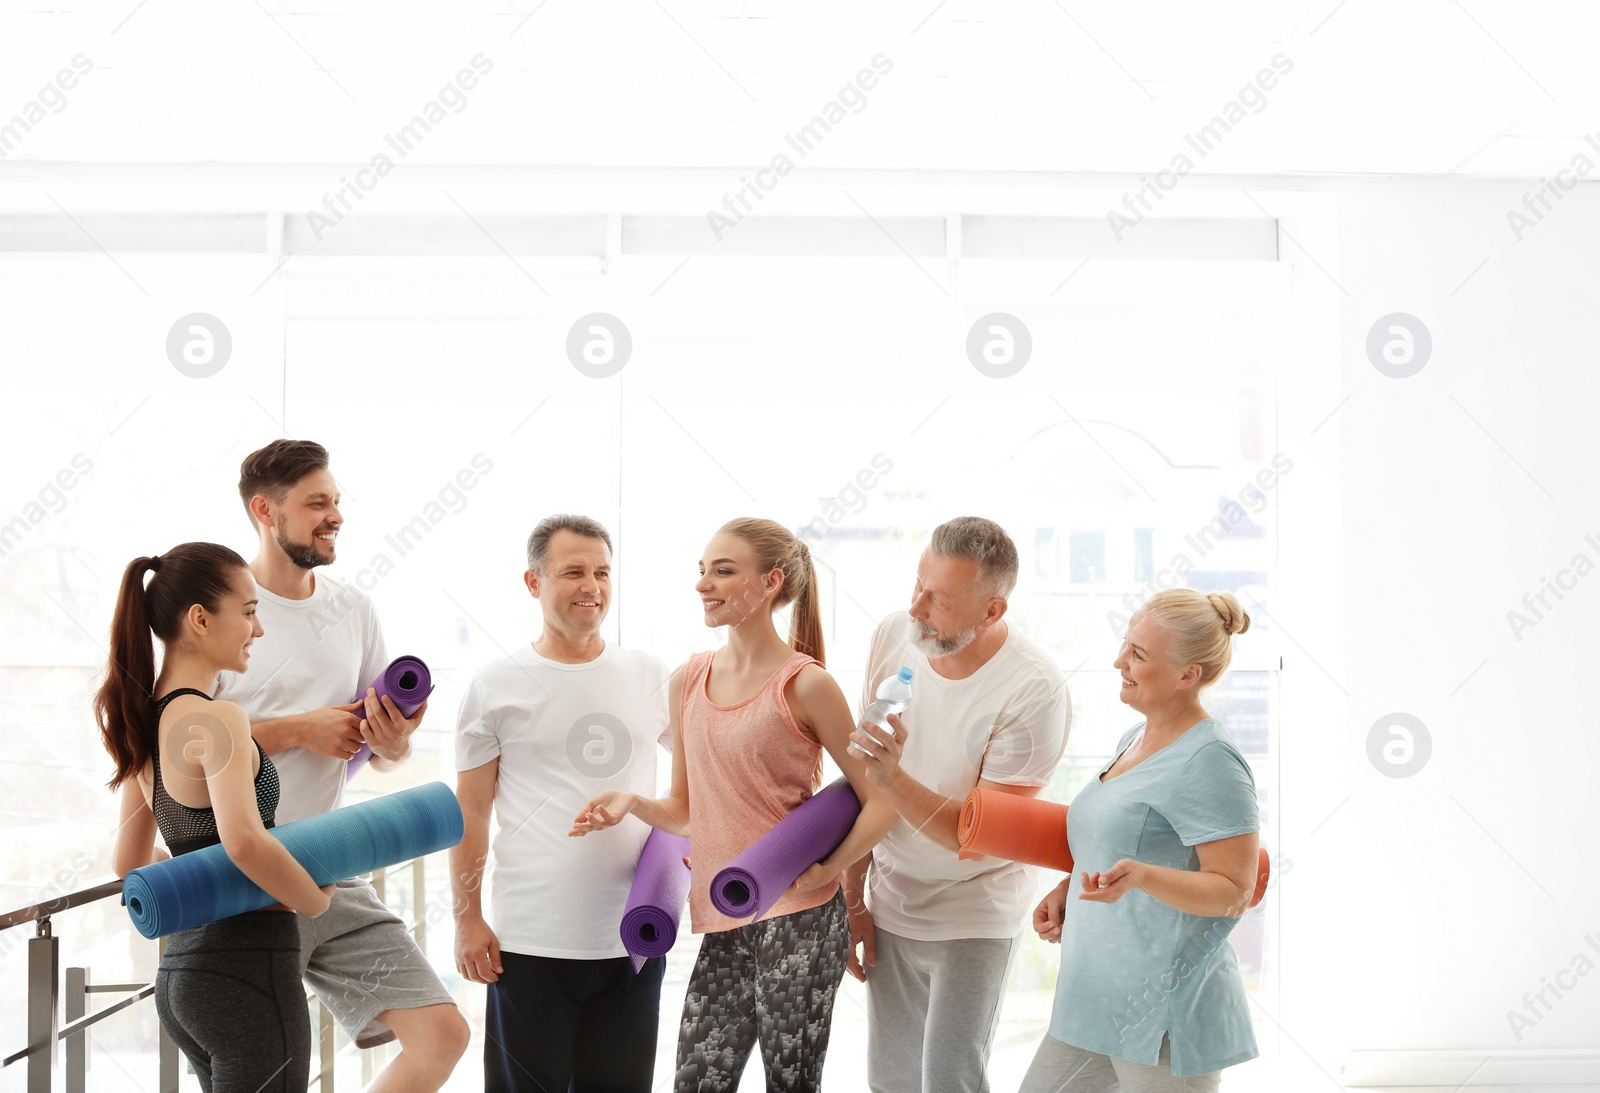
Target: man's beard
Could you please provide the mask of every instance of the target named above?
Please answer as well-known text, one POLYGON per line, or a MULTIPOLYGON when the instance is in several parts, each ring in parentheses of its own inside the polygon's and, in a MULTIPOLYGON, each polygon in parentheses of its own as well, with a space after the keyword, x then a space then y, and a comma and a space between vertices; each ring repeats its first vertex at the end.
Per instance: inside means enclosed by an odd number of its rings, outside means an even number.
POLYGON ((975 639, 977 632, 975 627, 958 631, 953 638, 926 637, 921 623, 917 623, 918 630, 914 637, 914 643, 919 651, 925 656, 932 659, 954 655, 965 649, 975 639))
POLYGON ((291 542, 284 534, 283 529, 280 527, 276 529, 276 541, 290 561, 299 567, 308 570, 327 564, 332 560, 321 555, 315 544, 315 539, 310 543, 304 545, 291 542))

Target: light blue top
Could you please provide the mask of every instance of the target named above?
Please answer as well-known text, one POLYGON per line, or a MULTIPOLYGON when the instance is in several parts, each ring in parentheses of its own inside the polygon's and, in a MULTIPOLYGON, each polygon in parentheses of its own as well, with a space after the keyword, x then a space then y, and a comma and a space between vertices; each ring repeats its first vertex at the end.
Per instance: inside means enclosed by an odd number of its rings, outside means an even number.
MULTIPOLYGON (((1076 869, 1067 891, 1061 945, 1061 966, 1049 1033, 1078 1048, 1155 1066, 1164 1034, 1170 1036, 1172 1073, 1178 1077, 1210 1073, 1258 1056, 1243 981, 1228 936, 1238 919, 1187 914, 1134 889, 1111 905, 1078 899, 1082 873, 1104 871, 1123 857, 1170 868, 1199 870, 1196 845, 1259 831, 1256 793, 1251 769, 1223 727, 1212 718, 1198 722, 1169 746, 1105 783, 1094 777, 1070 805, 1066 826, 1076 869)), ((1145 727, 1141 722, 1122 737, 1116 750, 1119 757, 1145 727)))

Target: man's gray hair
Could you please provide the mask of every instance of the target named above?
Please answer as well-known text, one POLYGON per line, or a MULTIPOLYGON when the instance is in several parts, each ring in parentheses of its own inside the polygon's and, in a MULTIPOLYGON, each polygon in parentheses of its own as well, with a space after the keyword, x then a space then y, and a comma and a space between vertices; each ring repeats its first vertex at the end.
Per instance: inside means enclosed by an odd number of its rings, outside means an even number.
POLYGON ((954 518, 940 525, 934 530, 929 548, 934 554, 947 557, 971 558, 977 562, 979 583, 988 586, 988 595, 1006 598, 1015 588, 1020 566, 1017 548, 1005 530, 991 520, 971 516, 954 518))
POLYGON ((548 559, 550 541, 556 532, 566 530, 581 536, 600 539, 605 543, 608 553, 613 552, 612 541, 606 528, 597 521, 586 516, 569 514, 557 514, 542 519, 530 535, 527 544, 527 561, 529 569, 543 575, 548 559))

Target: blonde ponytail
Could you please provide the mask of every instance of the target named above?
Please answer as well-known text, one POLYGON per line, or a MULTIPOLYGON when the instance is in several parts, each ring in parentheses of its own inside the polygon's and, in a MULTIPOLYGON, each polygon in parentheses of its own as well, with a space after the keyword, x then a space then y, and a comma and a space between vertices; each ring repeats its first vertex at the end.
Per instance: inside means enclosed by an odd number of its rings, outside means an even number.
POLYGON ((738 518, 725 523, 718 531, 736 536, 750 545, 755 555, 758 569, 762 574, 776 568, 783 572, 783 585, 774 601, 775 609, 793 602, 789 641, 791 647, 814 658, 820 664, 825 665, 824 641, 821 622, 816 569, 807 544, 788 529, 774 521, 757 518, 738 518))

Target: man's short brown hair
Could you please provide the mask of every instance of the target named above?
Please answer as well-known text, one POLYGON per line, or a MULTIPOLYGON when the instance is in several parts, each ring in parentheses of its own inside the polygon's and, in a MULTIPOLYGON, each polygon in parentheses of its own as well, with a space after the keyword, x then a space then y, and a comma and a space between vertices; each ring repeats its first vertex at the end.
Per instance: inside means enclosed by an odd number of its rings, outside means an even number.
POLYGON ((276 504, 281 504, 289 489, 308 473, 328 468, 329 454, 322 445, 312 441, 279 439, 248 455, 241 465, 239 488, 241 499, 248 512, 252 498, 259 494, 276 504))

